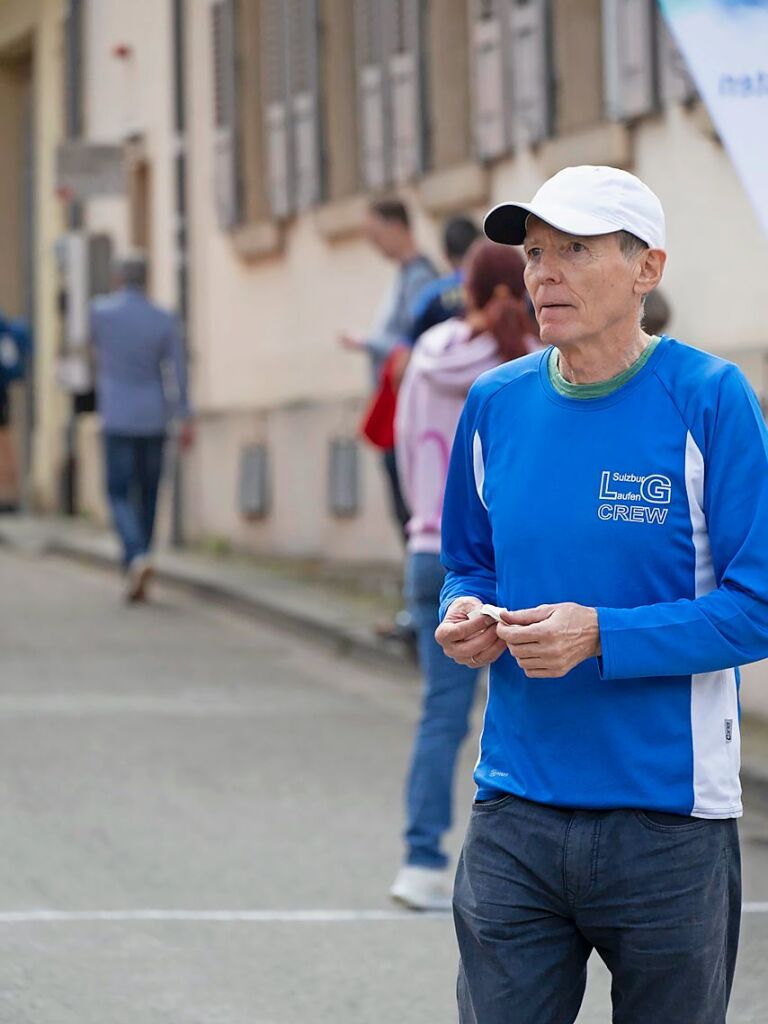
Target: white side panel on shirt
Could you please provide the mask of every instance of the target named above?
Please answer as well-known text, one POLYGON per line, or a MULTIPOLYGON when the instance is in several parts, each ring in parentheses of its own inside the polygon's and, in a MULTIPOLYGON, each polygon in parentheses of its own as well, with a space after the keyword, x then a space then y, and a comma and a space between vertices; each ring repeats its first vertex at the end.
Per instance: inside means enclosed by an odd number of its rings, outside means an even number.
MULTIPOLYGON (((740 754, 740 733, 735 669, 692 675, 691 694, 691 723, 693 747, 694 803, 692 815, 705 818, 723 818, 741 814, 741 788, 739 778, 740 754)), ((686 442, 685 477, 695 555, 695 597, 700 598, 715 589, 716 584, 706 520, 704 513, 704 462, 702 454, 689 431, 686 442)))
POLYGON ((487 506, 483 496, 483 492, 485 473, 482 445, 479 433, 475 431, 473 439, 473 466, 475 483, 478 496, 480 501, 487 510, 487 506))

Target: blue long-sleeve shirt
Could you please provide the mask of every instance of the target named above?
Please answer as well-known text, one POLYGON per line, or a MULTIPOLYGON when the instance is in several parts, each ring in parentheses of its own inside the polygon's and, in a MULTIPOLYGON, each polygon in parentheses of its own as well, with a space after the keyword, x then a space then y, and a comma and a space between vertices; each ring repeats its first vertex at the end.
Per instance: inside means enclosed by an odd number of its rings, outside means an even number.
POLYGON ((176 415, 185 419, 189 414, 186 365, 182 328, 176 317, 155 305, 138 289, 126 288, 108 296, 95 299, 91 308, 91 341, 95 355, 98 404, 104 432, 137 436, 159 435, 165 433, 169 420, 176 415))
POLYGON ((547 369, 548 351, 517 360, 483 376, 471 390, 454 445, 443 514, 443 562, 449 571, 442 596, 441 617, 453 599, 467 594, 512 609, 570 601, 597 609, 603 657, 585 661, 561 679, 528 679, 507 651, 491 668, 488 701, 476 778, 480 799, 505 791, 547 804, 586 808, 639 808, 714 818, 740 815, 738 666, 768 656, 768 438, 756 397, 736 366, 664 337, 644 367, 627 384, 605 397, 586 400, 562 396, 552 386, 547 369))

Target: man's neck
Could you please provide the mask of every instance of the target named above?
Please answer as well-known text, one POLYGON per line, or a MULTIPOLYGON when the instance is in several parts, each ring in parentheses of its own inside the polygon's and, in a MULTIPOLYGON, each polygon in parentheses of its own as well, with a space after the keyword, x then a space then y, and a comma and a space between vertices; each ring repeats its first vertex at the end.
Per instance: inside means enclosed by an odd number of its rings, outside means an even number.
POLYGON ((610 337, 592 340, 564 346, 559 350, 559 371, 566 381, 576 384, 589 384, 600 383, 611 379, 631 367, 642 354, 651 339, 638 325, 628 334, 624 335, 617 333, 610 337))
POLYGON ((406 265, 418 256, 418 252, 414 243, 405 245, 397 257, 397 261, 401 267, 406 265))

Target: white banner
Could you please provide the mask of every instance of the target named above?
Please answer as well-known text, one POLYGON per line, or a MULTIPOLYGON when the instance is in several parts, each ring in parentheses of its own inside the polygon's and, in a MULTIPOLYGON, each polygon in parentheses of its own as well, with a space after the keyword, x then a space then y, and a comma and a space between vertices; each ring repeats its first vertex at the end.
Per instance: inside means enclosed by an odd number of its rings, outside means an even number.
POLYGON ((662 10, 727 151, 754 207, 764 231, 768 234, 768 0, 659 0, 662 10))

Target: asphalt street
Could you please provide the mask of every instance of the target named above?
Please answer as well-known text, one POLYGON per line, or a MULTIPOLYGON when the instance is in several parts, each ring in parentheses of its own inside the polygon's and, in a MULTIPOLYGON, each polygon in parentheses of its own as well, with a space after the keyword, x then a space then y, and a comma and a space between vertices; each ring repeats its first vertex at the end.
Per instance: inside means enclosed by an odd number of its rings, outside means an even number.
MULTIPOLYGON (((303 641, 169 590, 148 607, 123 608, 112 575, 54 560, 0 551, 0 800, 0 1022, 10 1024, 436 1024, 453 1022, 456 955, 450 919, 399 912, 386 897, 400 854, 400 793, 419 697, 412 683, 335 657, 303 641)), ((764 1024, 768 1016, 768 821, 749 807, 742 828, 747 902, 739 967, 730 1020, 733 1024, 764 1024)), ((595 961, 579 1024, 610 1021, 608 976, 595 961)), ((455 852, 471 800, 470 774, 477 743, 473 737, 461 765, 455 852)))

